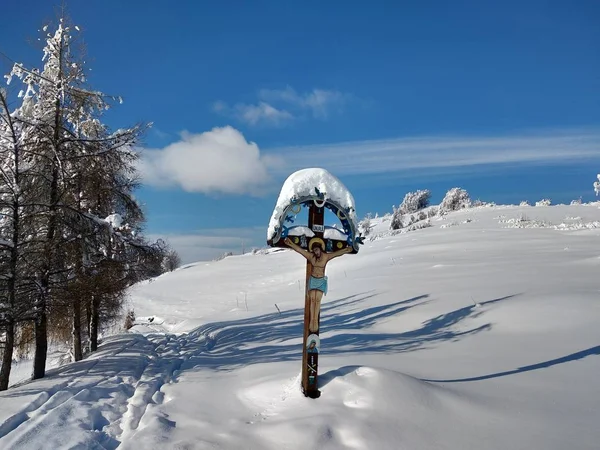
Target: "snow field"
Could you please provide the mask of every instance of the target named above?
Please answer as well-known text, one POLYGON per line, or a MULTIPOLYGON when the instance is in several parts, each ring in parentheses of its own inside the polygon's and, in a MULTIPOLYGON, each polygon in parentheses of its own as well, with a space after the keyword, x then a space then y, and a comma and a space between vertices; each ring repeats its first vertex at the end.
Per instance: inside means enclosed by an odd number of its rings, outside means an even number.
POLYGON ((588 223, 600 220, 598 204, 542 207, 481 207, 433 218, 429 228, 393 235, 381 219, 373 219, 374 229, 359 254, 337 259, 327 268, 332 288, 323 301, 321 321, 320 388, 323 394, 317 401, 303 397, 299 389, 302 322, 304 261, 288 250, 232 257, 216 262, 194 264, 133 288, 130 301, 139 320, 132 333, 112 336, 88 359, 52 370, 46 379, 17 386, 0 395, 0 448, 13 448, 228 449, 532 449, 597 449, 599 440, 600 359, 599 299, 600 230, 594 228, 510 227, 507 220, 523 218, 545 224, 588 223))

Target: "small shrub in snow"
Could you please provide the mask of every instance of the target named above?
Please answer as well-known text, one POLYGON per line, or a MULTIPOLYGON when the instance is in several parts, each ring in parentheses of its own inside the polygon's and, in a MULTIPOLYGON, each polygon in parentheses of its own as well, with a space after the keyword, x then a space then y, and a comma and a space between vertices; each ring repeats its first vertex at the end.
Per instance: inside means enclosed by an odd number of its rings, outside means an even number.
POLYGON ((417 217, 419 221, 427 219, 427 215, 424 211, 420 211, 417 217))
POLYGON ((427 228, 432 227, 432 224, 429 222, 431 221, 426 221, 422 222, 418 222, 406 228, 406 231, 413 231, 427 228))
POLYGON ((430 218, 435 217, 438 213, 438 208, 436 207, 431 207, 427 212, 427 217, 430 218))
POLYGON ((582 199, 581 197, 578 199, 572 200, 570 204, 571 205, 581 205, 582 203, 582 199))
POLYGON ((172 249, 168 249, 163 257, 162 268, 164 272, 171 272, 175 270, 181 266, 181 258, 176 251, 172 249))
POLYGON ((572 223, 568 224, 564 223, 554 226, 554 229, 561 231, 569 231, 589 229, 596 229, 600 228, 600 222, 595 221, 593 222, 585 222, 587 223, 580 222, 572 223))
POLYGON ((551 204, 551 200, 549 199, 543 199, 539 201, 535 204, 536 207, 545 206, 550 206, 551 204))
POLYGON ((232 256, 235 254, 232 252, 226 252, 213 260, 216 261, 220 261, 230 256, 232 256))
POLYGON ((427 221, 422 221, 406 226, 401 229, 392 230, 389 234, 380 234, 372 237, 371 240, 375 240, 379 238, 384 237, 387 235, 391 235, 393 236, 398 234, 402 234, 431 227, 432 227, 430 220, 425 220, 427 221))
POLYGON ((402 214, 407 214, 416 212, 429 206, 431 196, 431 192, 428 190, 419 190, 415 192, 410 192, 406 194, 401 205, 399 209, 400 209, 402 214))
POLYGON ((400 208, 394 208, 394 212, 391 219, 390 229, 393 230, 397 230, 403 228, 403 215, 401 212, 400 208))
POLYGON ((531 206, 530 203, 526 200, 520 202, 519 206, 523 207, 527 206, 531 206))
POLYGON ((134 326, 136 318, 135 319, 135 314, 133 310, 129 310, 125 318, 124 326, 125 330, 129 330, 130 329, 134 326))
POLYGON ((454 211, 471 206, 471 201, 468 193, 466 190, 456 187, 449 190, 440 205, 440 209, 444 211, 454 211))
POLYGON ((373 214, 369 213, 368 213, 366 217, 359 223, 359 230, 362 234, 363 236, 367 236, 370 234, 372 227, 371 219, 373 214))
POLYGON ((453 221, 453 222, 442 224, 440 227, 440 229, 444 229, 455 226, 457 226, 460 224, 456 221, 453 221))

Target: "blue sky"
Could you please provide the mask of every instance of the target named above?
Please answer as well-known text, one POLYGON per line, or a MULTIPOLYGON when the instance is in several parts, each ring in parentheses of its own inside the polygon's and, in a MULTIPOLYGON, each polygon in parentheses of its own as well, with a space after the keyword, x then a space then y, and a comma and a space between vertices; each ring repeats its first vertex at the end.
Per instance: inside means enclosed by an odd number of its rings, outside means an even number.
MULTIPOLYGON (((550 197, 554 202, 569 202, 572 198, 594 199, 592 184, 600 168, 600 1, 423 1, 417 2, 283 1, 72 1, 67 11, 82 30, 91 70, 89 81, 96 90, 123 96, 124 104, 106 114, 107 123, 116 128, 142 121, 155 124, 145 137, 141 169, 146 184, 137 194, 147 210, 147 232, 153 236, 167 236, 187 261, 211 258, 224 251, 264 245, 265 230, 282 181, 292 172, 303 167, 323 166, 342 179, 354 194, 359 214, 389 212, 410 189, 432 189, 434 201, 439 201, 450 187, 462 186, 476 199, 506 203, 550 197)), ((0 52, 29 65, 40 65, 41 51, 27 42, 37 40, 37 30, 55 14, 50 2, 4 0, 3 11, 9 19, 0 27, 0 52)), ((0 68, 6 74, 11 64, 0 56, 0 68)))

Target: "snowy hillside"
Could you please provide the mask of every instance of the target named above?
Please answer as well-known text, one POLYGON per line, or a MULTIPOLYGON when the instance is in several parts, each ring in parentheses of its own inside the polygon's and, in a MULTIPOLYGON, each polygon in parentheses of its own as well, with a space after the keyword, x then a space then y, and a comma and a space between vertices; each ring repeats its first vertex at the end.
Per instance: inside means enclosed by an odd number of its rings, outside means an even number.
POLYGON ((479 207, 432 218, 431 227, 393 234, 389 232, 389 218, 372 219, 373 230, 358 254, 337 259, 328 268, 330 291, 324 299, 321 320, 321 353, 319 362, 321 398, 314 400, 303 397, 299 389, 303 307, 304 259, 286 250, 232 257, 216 262, 192 264, 132 289, 130 303, 137 316, 137 325, 128 333, 107 338, 98 352, 85 360, 50 371, 48 378, 11 388, 0 394, 0 449, 65 449, 70 448, 155 449, 598 449, 600 444, 600 327, 600 204, 586 205, 538 207, 479 207))

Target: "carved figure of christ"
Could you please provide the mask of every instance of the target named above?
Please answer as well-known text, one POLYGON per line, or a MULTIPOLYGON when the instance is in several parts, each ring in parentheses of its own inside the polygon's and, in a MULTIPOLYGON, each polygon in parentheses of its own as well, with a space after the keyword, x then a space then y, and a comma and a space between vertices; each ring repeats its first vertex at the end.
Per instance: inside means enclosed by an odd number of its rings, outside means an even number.
POLYGON ((311 240, 308 251, 292 242, 288 237, 283 242, 293 250, 302 255, 311 264, 311 272, 307 289, 308 293, 310 308, 309 332, 316 333, 319 329, 319 317, 321 300, 323 295, 327 293, 327 279, 325 275, 325 269, 328 262, 335 258, 352 252, 352 247, 348 247, 331 253, 324 253, 321 243, 311 240))

